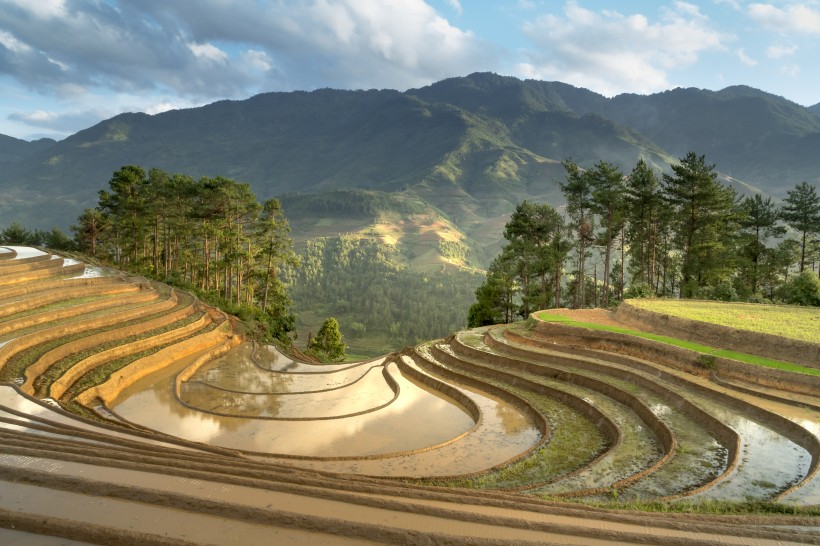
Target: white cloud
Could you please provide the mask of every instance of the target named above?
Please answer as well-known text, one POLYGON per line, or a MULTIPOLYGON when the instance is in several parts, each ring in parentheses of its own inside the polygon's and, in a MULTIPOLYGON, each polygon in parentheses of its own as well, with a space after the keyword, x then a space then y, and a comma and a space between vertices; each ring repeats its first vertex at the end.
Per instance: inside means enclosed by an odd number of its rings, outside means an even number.
POLYGON ((520 72, 529 77, 559 80, 585 87, 610 95, 625 91, 648 93, 670 88, 669 71, 695 64, 700 53, 710 50, 722 50, 730 38, 711 28, 708 21, 694 5, 678 1, 673 8, 662 9, 660 19, 653 22, 643 14, 624 15, 616 11, 605 10, 597 12, 582 8, 578 2, 570 1, 565 4, 564 16, 544 15, 524 25, 524 31, 537 48, 529 52, 529 61, 519 65, 520 72))
MULTIPOLYGON (((50 93, 66 84, 122 93, 169 89, 186 98, 236 98, 267 89, 309 89, 319 87, 416 87, 453 75, 495 68, 497 48, 481 41, 472 33, 454 26, 424 0, 261 0, 253 3, 241 0, 130 0, 126 2, 86 2, 70 8, 61 0, 0 0, 0 41, 14 57, 0 60, 0 73, 8 74, 32 89, 50 93), (31 49, 25 54, 19 51, 25 46, 31 49)), ((457 10, 462 4, 453 0, 452 7, 457 10)))
POLYGON ((35 111, 24 113, 14 116, 16 120, 30 122, 38 124, 52 121, 58 118, 59 114, 52 112, 40 110, 35 110, 35 111))
POLYGON ((16 112, 8 116, 9 121, 22 123, 29 127, 47 130, 48 134, 60 138, 76 131, 80 128, 88 127, 119 112, 112 112, 111 110, 94 108, 86 110, 71 110, 60 112, 56 111, 36 110, 25 112, 16 112))
POLYGON ((771 46, 767 48, 766 53, 767 57, 774 59, 780 59, 795 54, 799 48, 796 46, 771 46))
POLYGON ((801 70, 800 66, 796 64, 789 64, 781 66, 781 72, 786 75, 792 77, 796 77, 800 74, 801 70))
POLYGON ((752 58, 745 52, 744 48, 740 48, 736 50, 736 54, 742 63, 748 66, 756 66, 758 63, 758 61, 752 58))
POLYGON ((7 3, 24 10, 41 19, 52 18, 60 18, 66 15, 65 0, 8 0, 7 3))
POLYGON ((246 64, 256 70, 266 72, 272 69, 272 62, 269 56, 263 51, 250 49, 242 53, 242 58, 246 64))
POLYGON ((679 13, 682 15, 686 15, 693 18, 700 19, 706 19, 706 16, 700 13, 700 8, 696 5, 678 0, 674 4, 677 11, 679 13))
POLYGON ((463 12, 463 8, 460 2, 460 0, 446 0, 447 4, 451 6, 458 14, 462 14, 463 12))
POLYGON ((150 104, 144 108, 144 112, 150 115, 154 115, 176 109, 180 109, 181 105, 168 101, 150 104))
POLYGON ((748 6, 748 12, 751 17, 763 26, 773 29, 785 34, 793 33, 820 34, 820 9, 811 7, 805 4, 790 4, 783 8, 770 4, 755 3, 748 6))
POLYGON ((228 55, 222 50, 211 44, 199 44, 193 43, 187 45, 197 59, 223 64, 228 62, 228 55))
POLYGON ((30 51, 30 47, 16 39, 14 36, 9 33, 4 31, 0 31, 0 45, 13 52, 25 52, 30 51))

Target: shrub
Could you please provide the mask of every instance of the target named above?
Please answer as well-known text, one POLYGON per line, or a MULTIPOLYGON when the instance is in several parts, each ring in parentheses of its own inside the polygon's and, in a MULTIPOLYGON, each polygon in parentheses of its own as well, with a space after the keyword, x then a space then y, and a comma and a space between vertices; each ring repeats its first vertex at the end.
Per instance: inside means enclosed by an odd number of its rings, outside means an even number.
POLYGON ((820 278, 812 271, 806 270, 794 277, 782 287, 781 292, 784 301, 788 304, 808 306, 820 306, 820 278))
POLYGON ((716 369, 716 358, 714 355, 706 354, 700 354, 698 357, 698 361, 700 365, 707 369, 712 370, 716 369))
POLYGON ((734 287, 730 282, 723 281, 713 286, 705 286, 698 289, 695 293, 695 299, 712 300, 728 302, 739 300, 738 295, 734 287))
POLYGON ((646 298, 650 298, 656 296, 650 285, 644 282, 641 282, 630 285, 624 293, 624 299, 646 298))
POLYGON ((747 299, 747 303, 764 304, 771 304, 772 301, 759 293, 755 293, 750 295, 747 299))

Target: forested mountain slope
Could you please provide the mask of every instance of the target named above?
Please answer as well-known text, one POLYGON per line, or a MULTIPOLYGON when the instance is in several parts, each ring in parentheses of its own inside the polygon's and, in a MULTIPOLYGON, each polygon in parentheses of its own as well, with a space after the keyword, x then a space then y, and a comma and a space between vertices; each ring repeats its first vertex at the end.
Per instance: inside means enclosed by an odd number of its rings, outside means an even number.
POLYGON ((820 122, 816 105, 812 110, 758 90, 739 86, 715 92, 684 88, 648 96, 624 95, 610 98, 565 84, 477 73, 402 92, 388 90, 344 91, 325 89, 310 92, 266 93, 241 101, 222 101, 202 107, 156 114, 121 114, 56 143, 45 141, 30 143, 7 138, 0 139, 0 193, 0 217, 5 225, 16 219, 31 228, 68 227, 83 208, 94 205, 98 189, 104 188, 113 171, 128 163, 198 176, 217 174, 250 183, 260 200, 293 192, 314 193, 357 187, 424 199, 479 244, 497 244, 505 216, 524 198, 561 202, 555 181, 564 177, 560 162, 569 157, 583 167, 602 159, 629 170, 640 157, 660 169, 692 149, 717 165, 719 170, 753 188, 780 196, 802 179, 817 183, 820 177, 820 122))

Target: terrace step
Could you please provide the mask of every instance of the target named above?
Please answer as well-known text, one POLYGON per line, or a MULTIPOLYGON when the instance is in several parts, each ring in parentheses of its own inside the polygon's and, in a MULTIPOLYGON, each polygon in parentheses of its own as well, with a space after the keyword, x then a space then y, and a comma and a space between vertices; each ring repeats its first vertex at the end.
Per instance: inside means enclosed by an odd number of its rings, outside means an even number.
POLYGON ((527 344, 528 339, 517 334, 510 328, 488 332, 484 337, 485 344, 498 354, 521 360, 529 370, 534 366, 537 373, 563 376, 569 382, 579 375, 588 377, 610 384, 614 388, 630 393, 637 398, 668 426, 681 448, 676 451, 663 467, 633 486, 626 493, 628 497, 654 498, 692 494, 712 486, 730 473, 737 463, 740 438, 732 429, 726 427, 666 385, 659 382, 651 375, 645 375, 610 362, 604 352, 594 357, 572 354, 572 348, 565 348, 566 352, 560 352, 560 346, 550 345, 546 347, 527 344))
POLYGON ((85 270, 85 265, 80 263, 69 265, 63 265, 63 259, 61 259, 47 261, 48 267, 44 268, 0 275, 0 286, 5 286, 26 283, 33 281, 57 277, 68 277, 82 274, 85 270))
MULTIPOLYGON (((50 384, 48 391, 51 398, 60 400, 66 393, 82 376, 115 360, 175 342, 181 339, 186 338, 207 327, 211 322, 211 318, 205 313, 201 313, 198 319, 193 322, 179 325, 168 331, 146 337, 139 337, 135 340, 123 343, 107 349, 96 352, 90 356, 74 364, 50 384)), ((176 322, 182 323, 186 321, 182 319, 176 322)))
POLYGON ((598 379, 569 372, 564 372, 540 366, 534 366, 525 361, 499 355, 484 345, 480 333, 461 333, 453 338, 449 344, 458 359, 494 370, 504 370, 518 378, 575 394, 593 403, 601 411, 615 420, 620 430, 622 439, 607 459, 599 461, 596 466, 576 477, 568 484, 561 483, 545 488, 549 493, 567 496, 582 496, 599 494, 614 489, 623 489, 658 471, 675 455, 676 441, 667 425, 634 395, 598 379), (465 342, 467 337, 471 341, 470 347, 465 342))
MULTIPOLYGON (((121 295, 116 295, 122 305, 108 307, 94 315, 73 320, 64 320, 50 326, 44 327, 16 338, 6 344, 0 348, 0 370, 6 367, 15 355, 35 346, 53 342, 61 338, 73 335, 91 332, 96 329, 123 323, 144 316, 146 307, 144 303, 158 298, 159 294, 153 290, 142 290, 144 291, 121 295)), ((19 377, 22 377, 22 369, 19 377)))
POLYGON ((101 291, 100 286, 90 285, 57 288, 32 295, 10 299, 0 300, 0 317, 5 317, 43 307, 59 302, 86 297, 99 297, 139 291, 141 287, 135 284, 126 283, 106 284, 101 291))
POLYGON ((569 392, 521 378, 500 370, 493 370, 454 356, 439 344, 431 344, 430 356, 443 367, 452 373, 459 373, 480 382, 491 382, 525 399, 545 417, 550 424, 551 437, 547 446, 533 457, 535 473, 529 472, 529 483, 517 485, 516 489, 533 489, 573 475, 589 465, 595 464, 609 455, 609 451, 617 448, 622 442, 621 430, 608 416, 575 392, 569 392), (573 431, 568 438, 567 431, 573 431))
POLYGON ((17 258, 17 254, 15 251, 11 256, 9 252, 3 252, 0 256, 3 259, 0 262, 0 271, 6 271, 11 272, 15 270, 14 268, 18 266, 30 264, 44 261, 48 261, 52 259, 52 254, 47 252, 39 255, 22 258, 17 258))
POLYGON ((136 318, 137 322, 121 328, 110 329, 97 333, 87 332, 90 334, 60 345, 42 355, 25 370, 26 380, 21 387, 24 392, 45 397, 52 380, 45 377, 49 369, 61 360, 92 348, 97 347, 163 327, 184 319, 196 311, 195 300, 191 298, 185 298, 186 303, 181 303, 176 291, 172 291, 169 297, 141 307, 141 313, 136 318), (147 319, 139 321, 140 317, 147 319))
MULTIPOLYGON (((712 419, 722 424, 729 423, 740 437, 738 461, 743 461, 720 483, 706 491, 697 491, 698 496, 726 499, 742 499, 746 497, 779 499, 810 482, 817 476, 820 463, 820 438, 799 424, 763 407, 751 403, 714 384, 706 377, 696 376, 666 364, 673 356, 661 355, 662 364, 618 353, 578 347, 573 340, 571 347, 562 343, 574 335, 562 333, 552 339, 544 329, 537 328, 530 333, 534 345, 544 349, 567 353, 570 358, 574 355, 597 358, 655 377, 654 381, 663 385, 671 392, 677 391, 694 406, 702 408, 712 415, 712 419), (766 453, 778 446, 784 457, 777 459, 766 453), (775 481, 760 479, 761 474, 769 476, 775 481)), ((588 331, 579 335, 593 340, 594 334, 588 331)), ((505 336, 514 338, 516 333, 510 332, 505 336)), ((660 345, 653 350, 661 351, 660 345)))

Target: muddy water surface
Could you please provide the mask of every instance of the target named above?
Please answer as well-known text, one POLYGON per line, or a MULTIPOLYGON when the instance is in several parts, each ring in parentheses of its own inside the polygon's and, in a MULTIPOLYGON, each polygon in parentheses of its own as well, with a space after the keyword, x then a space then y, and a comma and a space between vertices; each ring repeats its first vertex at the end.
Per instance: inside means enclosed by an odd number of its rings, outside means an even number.
MULTIPOLYGON (((325 543, 329 539, 331 544, 371 544, 371 542, 341 537, 331 537, 307 531, 250 523, 235 519, 230 519, 130 501, 82 494, 23 484, 16 484, 0 481, 0 507, 9 511, 63 519, 167 537, 188 541, 198 544, 235 544, 252 545, 287 544, 314 544, 325 543)), ((106 471, 114 469, 100 469, 105 477, 114 482, 126 483, 131 475, 128 471, 116 470, 110 476, 106 471)), ((168 477, 154 476, 155 486, 170 482, 168 477)), ((143 473, 140 482, 133 485, 143 486, 151 480, 151 476, 143 473)), ((30 544, 73 544, 64 542, 35 541, 30 544)), ((97 475, 97 469, 89 466, 89 475, 97 475)), ((62 468, 53 471, 63 472, 62 468)))
MULTIPOLYGON (((412 477, 435 476, 457 476, 485 470, 509 460, 537 444, 542 437, 532 420, 515 407, 498 397, 461 384, 450 382, 452 386, 459 390, 479 407, 482 417, 476 427, 463 437, 449 444, 424 452, 377 459, 352 461, 331 461, 319 463, 301 461, 292 463, 304 467, 375 476, 412 477)), ((409 358, 402 358, 405 364, 422 372, 409 358)), ((432 421, 425 424, 428 429, 440 425, 440 421, 432 421)), ((413 429, 414 434, 420 429, 413 429)))
MULTIPOLYGON (((210 414, 184 406, 175 398, 173 386, 174 377, 181 367, 172 367, 127 389, 112 406, 112 410, 125 419, 150 428, 187 439, 224 447, 260 453, 310 457, 353 457, 391 453, 426 448, 442 443, 471 429, 474 425, 472 418, 455 402, 415 383, 401 374, 395 364, 389 364, 388 371, 399 385, 400 394, 394 402, 381 409, 355 417, 302 421, 279 421, 210 414)), ((282 358, 273 367, 316 371, 317 367, 294 362, 282 358)), ((380 399, 370 401, 369 407, 377 407, 380 399)), ((334 367, 340 369, 351 367, 347 365, 334 367)))
POLYGON ((0 529, 0 544, 19 546, 82 546, 91 545, 91 543, 77 541, 60 537, 40 535, 7 529, 0 529))

